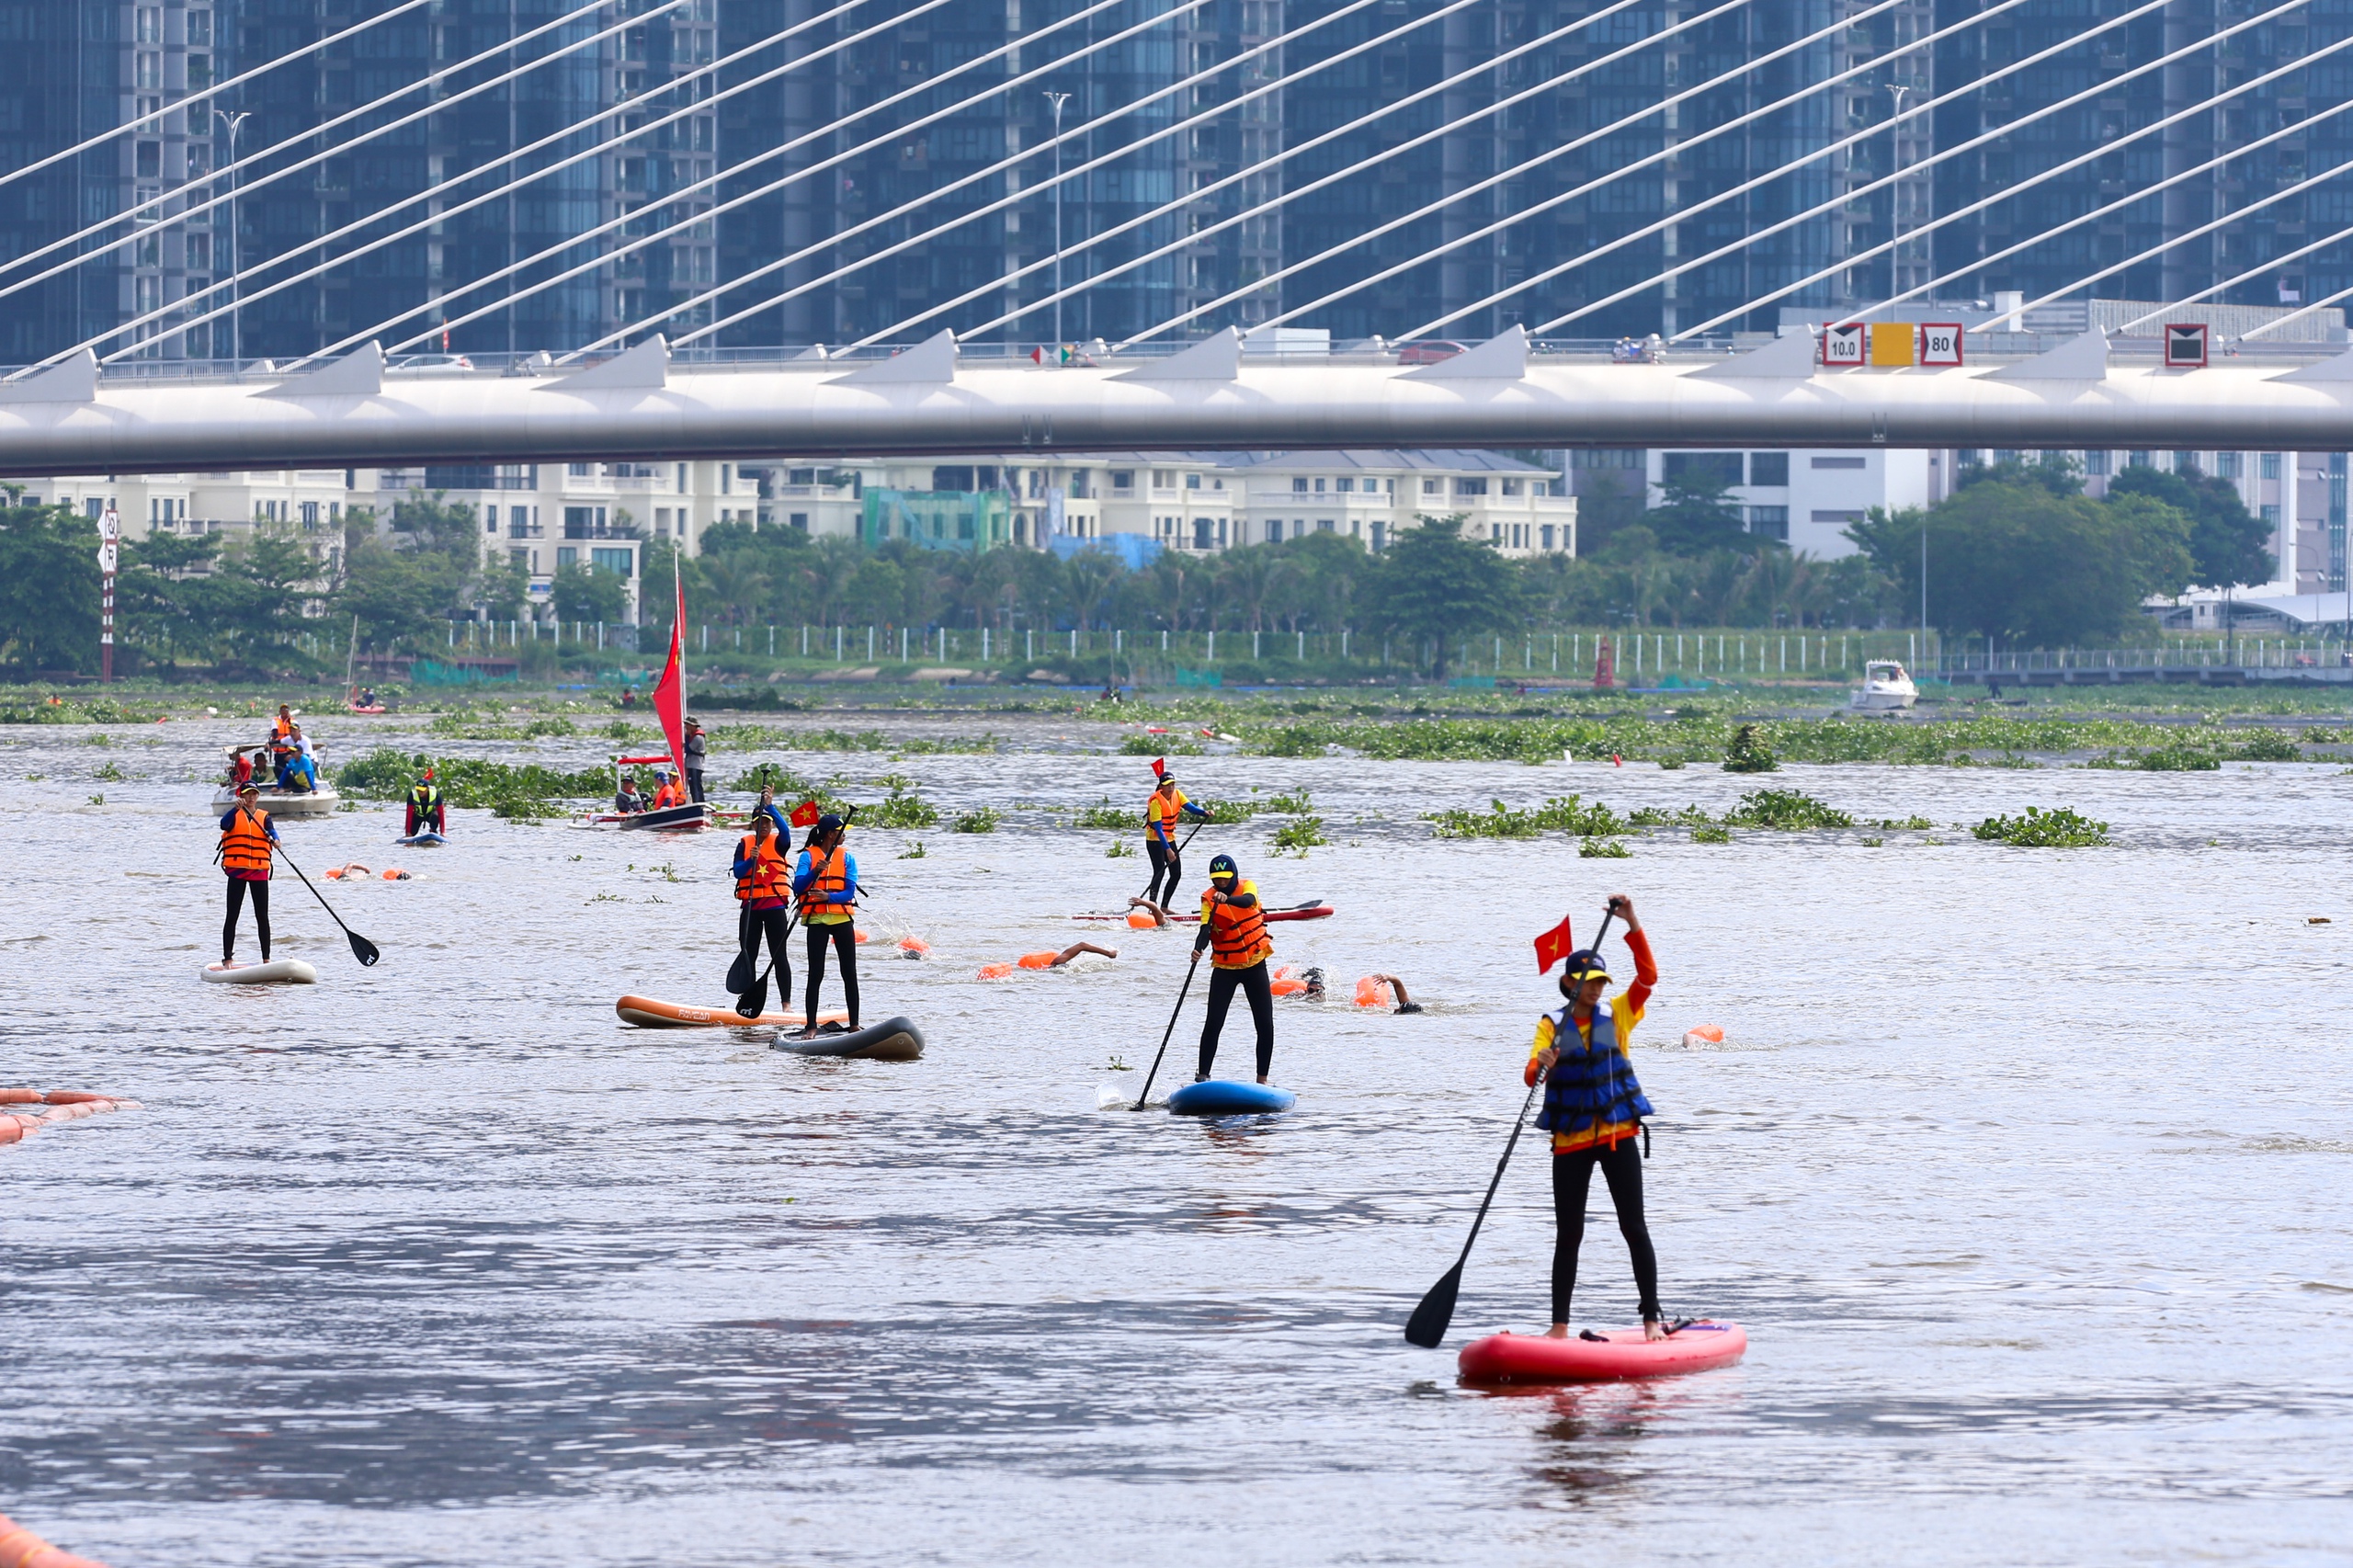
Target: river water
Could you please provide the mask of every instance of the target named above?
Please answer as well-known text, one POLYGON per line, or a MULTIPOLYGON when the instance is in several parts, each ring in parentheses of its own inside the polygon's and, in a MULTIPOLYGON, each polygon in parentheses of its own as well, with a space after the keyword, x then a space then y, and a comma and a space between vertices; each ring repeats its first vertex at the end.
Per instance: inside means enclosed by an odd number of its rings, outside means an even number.
MULTIPOLYGON (((1278 961, 1324 966, 1336 1000, 1280 1003, 1276 1080, 1300 1095, 1288 1116, 1211 1125, 1097 1106, 1136 1089, 1184 971, 1187 937, 1070 923, 1142 887, 1142 860, 1106 857, 1111 833, 1051 827, 1036 802, 1141 801, 1142 762, 1083 752, 1114 732, 1035 719, 993 724, 1022 749, 975 756, 770 756, 856 782, 896 766, 943 812, 998 805, 995 835, 858 833, 876 931, 923 935, 927 961, 865 949, 866 1015, 916 1017, 931 1043, 917 1064, 806 1062, 743 1034, 623 1028, 620 992, 718 1004, 733 931, 724 836, 667 841, 457 814, 449 849, 402 851, 382 807, 283 827, 301 867, 404 865, 414 881, 323 887, 386 957, 365 971, 295 880, 275 886, 278 949, 319 967, 314 988, 207 986, 222 899, 201 777, 244 726, 176 722, 97 748, 75 727, 0 731, 0 768, 26 805, 0 874, 0 1081, 103 1090, 145 1102, 0 1150, 0 1509, 113 1567, 283 1564, 1531 1563, 1579 1559, 1771 1563, 2338 1562, 2353 1524, 2353 1253, 2346 1222, 2353 1135, 2344 1000, 2353 929, 2341 831, 2349 780, 2334 766, 2243 767, 2206 775, 1834 767, 1777 777, 1867 818, 1927 815, 1938 832, 1650 835, 1623 862, 1578 858, 1574 842, 1435 842, 1418 812, 1577 790, 1617 805, 1728 805, 1752 781, 1694 768, 1180 758, 1199 794, 1310 789, 1334 845, 1278 860, 1264 826, 1210 828, 1190 854, 1228 847, 1277 904, 1328 896, 1337 917, 1277 928, 1278 961), (1528 944, 1567 909, 1584 930, 1615 890, 1634 893, 1665 972, 1633 1058, 1660 1114, 1646 1179, 1669 1311, 1738 1318, 1753 1336, 1743 1366, 1671 1382, 1496 1395, 1457 1387, 1452 1355, 1470 1335, 1543 1322, 1551 1223, 1543 1153, 1522 1142, 1440 1353, 1404 1345, 1402 1319, 1453 1256, 1513 1118, 1529 1028, 1551 1000, 1528 944), (2117 846, 2076 853, 1989 846, 1948 825, 2028 804, 2072 804, 2115 824, 2117 846), (983 983, 978 967, 1093 930, 1119 960, 983 983), (1375 968, 1404 975, 1427 1015, 1362 1015, 1336 999, 1375 968)), ((1576 1317, 1622 1324, 1636 1306, 1621 1245, 1597 1196, 1576 1317)), ((590 764, 590 741, 435 749, 590 764)), ((1189 1069, 1198 987, 1154 1097, 1189 1069)), ((344 756, 388 733, 326 722, 344 756)), ((1232 1024, 1222 1068, 1246 1067, 1246 1032, 1232 1024)))

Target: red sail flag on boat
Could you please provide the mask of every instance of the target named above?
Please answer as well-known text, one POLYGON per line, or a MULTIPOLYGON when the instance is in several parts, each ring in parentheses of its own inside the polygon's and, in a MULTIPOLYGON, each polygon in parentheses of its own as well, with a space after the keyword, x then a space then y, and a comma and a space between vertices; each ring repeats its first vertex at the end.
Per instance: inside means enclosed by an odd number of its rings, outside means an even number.
POLYGON ((1570 919, 1564 915, 1563 920, 1554 928, 1534 938, 1534 945, 1540 973, 1548 972, 1552 965, 1564 960, 1574 949, 1570 919))
POLYGON ((674 552, 675 610, 668 659, 663 673, 653 692, 653 704, 665 733, 680 786, 686 782, 683 752, 684 712, 682 671, 684 605, 682 582, 674 552))
POLYGON ((789 819, 790 825, 796 828, 805 828, 814 826, 822 814, 818 804, 813 801, 805 801, 790 812, 789 819))

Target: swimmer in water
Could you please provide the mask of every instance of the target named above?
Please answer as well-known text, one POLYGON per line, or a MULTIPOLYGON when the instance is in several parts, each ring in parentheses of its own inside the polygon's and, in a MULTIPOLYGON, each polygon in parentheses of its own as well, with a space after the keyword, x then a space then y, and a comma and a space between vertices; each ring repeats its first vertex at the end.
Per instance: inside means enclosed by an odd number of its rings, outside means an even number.
POLYGON ((1007 976, 1016 969, 1042 970, 1063 967, 1083 953, 1115 960, 1118 956, 1117 950, 1081 940, 1058 952, 1046 950, 1022 955, 1017 960, 984 965, 980 971, 980 978, 996 979, 1007 976))
POLYGON ((1405 983, 1401 978, 1384 973, 1373 973, 1358 983, 1359 1005, 1371 1005, 1364 1000, 1367 996, 1376 994, 1380 986, 1386 985, 1392 991, 1396 1003, 1393 1012, 1400 1015, 1420 1013, 1424 1010, 1421 1005, 1411 1003, 1405 983))

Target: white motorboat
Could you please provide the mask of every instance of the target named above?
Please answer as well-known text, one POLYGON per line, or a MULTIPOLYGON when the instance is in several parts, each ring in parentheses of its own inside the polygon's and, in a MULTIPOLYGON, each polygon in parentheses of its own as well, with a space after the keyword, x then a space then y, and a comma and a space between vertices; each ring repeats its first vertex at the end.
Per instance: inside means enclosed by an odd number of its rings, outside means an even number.
MULTIPOLYGON (((297 819, 318 817, 335 812, 342 800, 334 786, 323 783, 317 790, 301 791, 287 790, 270 783, 259 786, 257 804, 273 817, 297 819)), ((210 810, 216 815, 224 814, 236 804, 236 791, 224 785, 215 792, 210 810)))
POLYGON ((1900 662, 1890 660, 1871 660, 1867 663, 1863 685, 1851 695, 1850 707, 1856 710, 1884 711, 1912 709, 1916 702, 1918 694, 1915 684, 1900 662))

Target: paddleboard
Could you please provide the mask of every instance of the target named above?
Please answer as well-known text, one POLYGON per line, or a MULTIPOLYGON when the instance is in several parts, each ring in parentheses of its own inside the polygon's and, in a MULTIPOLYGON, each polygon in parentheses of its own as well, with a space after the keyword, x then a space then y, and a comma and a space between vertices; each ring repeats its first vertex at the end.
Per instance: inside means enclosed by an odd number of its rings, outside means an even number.
POLYGON ((1745 1334, 1738 1324, 1699 1321, 1657 1342, 1647 1341, 1642 1327, 1600 1331, 1600 1339, 1497 1334, 1468 1343, 1460 1353, 1457 1365, 1462 1381, 1482 1383, 1548 1383, 1610 1381, 1696 1372, 1734 1364, 1745 1354, 1745 1334))
MULTIPOLYGON (((689 1006, 633 994, 621 996, 614 1006, 621 1021, 640 1028, 801 1028, 803 1017, 797 1012, 767 1012, 749 1019, 736 1013, 732 1004, 714 1007, 689 1006)), ((847 1011, 836 1010, 819 1014, 819 1023, 847 1021, 847 1011)))
POLYGON ((413 835, 397 838, 395 842, 400 845, 416 846, 440 846, 446 845, 448 839, 440 834, 428 831, 413 835))
MULTIPOLYGON (((1336 912, 1331 905, 1317 902, 1312 902, 1293 908, 1265 910, 1263 918, 1268 923, 1322 919, 1332 915, 1336 912)), ((1072 915, 1073 920, 1102 922, 1127 922, 1130 912, 1114 913, 1087 913, 1072 915)), ((1170 924, 1198 924, 1198 913, 1172 913, 1169 917, 1170 924)))
POLYGON ((1182 1115, 1218 1116, 1272 1113, 1287 1110, 1295 1104, 1295 1094, 1278 1087, 1233 1081, 1211 1080, 1187 1085, 1171 1094, 1166 1103, 1170 1112, 1182 1115))
POLYGON ((202 978, 210 983, 248 984, 264 983, 316 983, 316 969, 301 960, 281 959, 264 963, 208 965, 202 978))
POLYGON ((918 1060, 925 1046, 918 1028, 907 1017, 896 1017, 862 1029, 817 1034, 803 1040, 792 1034, 780 1034, 773 1043, 774 1049, 801 1055, 899 1062, 918 1060))

